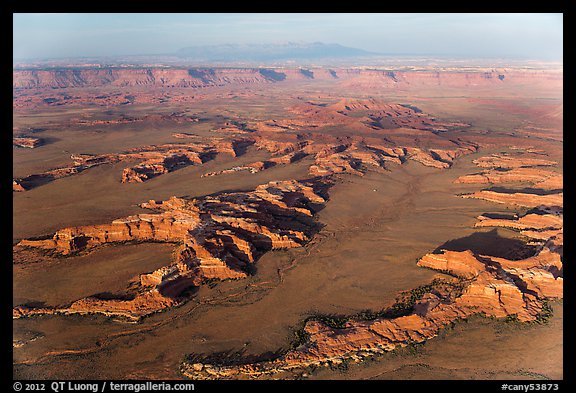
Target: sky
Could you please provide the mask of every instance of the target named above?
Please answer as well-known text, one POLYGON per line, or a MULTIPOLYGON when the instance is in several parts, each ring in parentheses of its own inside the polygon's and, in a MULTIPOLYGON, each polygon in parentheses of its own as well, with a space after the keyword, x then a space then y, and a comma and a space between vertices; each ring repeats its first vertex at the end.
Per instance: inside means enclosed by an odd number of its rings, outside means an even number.
POLYGON ((195 14, 143 13, 137 14, 35 13, 13 14, 13 59, 167 54, 188 46, 222 44, 246 44, 296 42, 313 42, 334 43, 384 54, 435 55, 487 58, 523 58, 541 60, 563 60, 563 14, 387 14, 375 13, 331 14, 325 13, 267 14, 263 13, 249 14, 195 14))

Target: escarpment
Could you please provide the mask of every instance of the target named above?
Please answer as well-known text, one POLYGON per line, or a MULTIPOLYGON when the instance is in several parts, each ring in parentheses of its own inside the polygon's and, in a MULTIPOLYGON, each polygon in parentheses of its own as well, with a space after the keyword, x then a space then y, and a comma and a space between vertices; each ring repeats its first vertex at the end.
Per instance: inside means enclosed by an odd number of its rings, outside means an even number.
MULTIPOLYGON (((419 267, 435 270, 449 276, 398 296, 396 304, 385 310, 335 319, 314 317, 307 319, 297 335, 299 339, 290 349, 275 357, 255 362, 239 359, 229 362, 214 363, 193 353, 181 364, 181 372, 187 377, 194 379, 259 379, 301 373, 312 368, 362 361, 374 355, 428 340, 438 335, 442 329, 458 321, 476 315, 516 320, 520 322, 541 323, 551 316, 547 300, 563 298, 563 264, 562 259, 563 225, 558 194, 544 198, 530 194, 482 191, 471 195, 496 202, 525 206, 538 206, 533 212, 504 218, 487 213, 479 217, 475 227, 499 226, 515 229, 531 239, 536 251, 531 257, 515 260, 478 253, 469 250, 459 251, 443 250, 425 255, 416 262, 419 267)), ((530 161, 528 166, 540 165, 541 161, 530 161)), ((529 180, 541 181, 540 176, 529 180)), ((487 162, 481 159, 477 163, 487 162)))
POLYGON ((156 86, 171 88, 202 88, 235 84, 250 85, 259 84, 299 82, 315 83, 319 81, 332 83, 349 88, 389 88, 410 89, 442 86, 446 88, 480 88, 484 87, 497 88, 501 86, 535 84, 562 85, 562 73, 550 71, 535 71, 504 69, 500 70, 456 71, 447 70, 437 71, 389 71, 385 70, 337 68, 328 70, 320 68, 303 69, 299 68, 250 68, 230 67, 222 68, 144 67, 122 68, 118 67, 78 68, 69 68, 63 67, 54 69, 17 69, 13 71, 13 88, 18 89, 47 88, 69 88, 115 86, 123 87, 156 86))
POLYGON ((17 147, 26 148, 30 148, 32 149, 42 145, 44 143, 42 139, 41 138, 29 137, 13 137, 13 146, 17 147))
POLYGON ((560 257, 545 247, 537 255, 524 260, 514 261, 474 254, 470 251, 458 252, 445 251, 439 254, 427 254, 418 261, 419 266, 441 271, 455 277, 448 281, 438 281, 400 297, 399 302, 391 309, 400 310, 400 316, 388 317, 392 312, 384 310, 380 313, 375 313, 373 319, 365 319, 365 316, 353 317, 339 321, 338 327, 313 318, 306 322, 299 336, 303 338, 296 347, 286 352, 277 358, 253 363, 213 364, 200 361, 193 356, 182 364, 181 370, 184 375, 193 379, 218 379, 259 378, 288 372, 303 371, 311 367, 333 366, 346 362, 358 362, 374 355, 428 340, 438 335, 439 331, 457 321, 478 314, 499 318, 513 317, 523 322, 535 322, 547 317, 545 299, 562 298, 564 280, 558 274, 562 267, 560 257))
POLYGON ((184 300, 183 290, 200 285, 207 279, 240 279, 247 276, 251 266, 265 252, 275 249, 301 247, 318 231, 320 225, 312 217, 316 209, 325 202, 317 189, 325 187, 324 183, 307 184, 295 181, 279 181, 264 184, 249 192, 226 193, 189 200, 174 197, 162 202, 150 201, 140 205, 144 208, 154 210, 156 213, 144 213, 115 220, 108 224, 67 228, 57 231, 51 238, 39 240, 21 240, 16 247, 30 247, 44 250, 65 256, 93 249, 104 244, 136 241, 141 242, 164 242, 177 244, 174 259, 158 270, 140 275, 140 286, 133 299, 102 299, 95 297, 81 299, 64 308, 38 308, 19 306, 14 308, 14 318, 42 314, 98 313, 138 320, 143 316, 180 303, 184 300))
POLYGON ((124 169, 121 176, 121 183, 140 183, 160 175, 171 172, 182 167, 192 165, 200 165, 212 159, 219 154, 224 154, 236 157, 247 147, 254 143, 252 140, 242 139, 223 140, 216 138, 211 142, 207 143, 196 142, 153 145, 133 148, 123 153, 115 154, 101 154, 97 155, 85 154, 71 154, 72 164, 37 174, 33 174, 22 178, 14 179, 14 191, 20 191, 27 190, 57 179, 77 174, 88 169, 101 165, 122 162, 140 161, 140 163, 124 169))
POLYGON ((212 176, 243 171, 254 173, 262 171, 278 165, 289 165, 306 158, 311 162, 308 170, 311 176, 327 176, 338 173, 362 175, 369 169, 386 169, 392 163, 400 165, 410 160, 418 162, 423 165, 440 169, 449 168, 455 159, 463 155, 476 152, 480 146, 474 143, 465 141, 448 141, 445 148, 435 148, 403 147, 383 144, 381 139, 373 138, 352 137, 342 142, 338 137, 292 134, 271 138, 266 134, 257 133, 225 138, 214 137, 205 142, 196 141, 193 135, 175 133, 178 139, 187 138, 195 141, 184 143, 172 143, 144 146, 130 149, 122 153, 104 154, 71 154, 72 164, 43 172, 13 179, 13 191, 25 191, 42 185, 57 179, 77 174, 94 167, 109 164, 124 162, 139 162, 122 170, 120 177, 121 183, 141 183, 186 166, 203 164, 222 154, 236 158, 244 154, 247 148, 252 146, 257 149, 268 152, 271 156, 267 159, 204 174, 203 176, 212 176))
MULTIPOLYGON (((26 342, 29 328, 54 332, 54 326, 83 327, 73 334, 49 334, 44 341, 17 350, 14 361, 21 373, 44 372, 46 364, 62 364, 58 375, 111 360, 119 367, 97 367, 108 377, 162 378, 167 375, 194 379, 303 379, 319 367, 342 368, 373 356, 434 339, 453 324, 477 315, 517 323, 543 323, 551 316, 551 300, 563 298, 563 180, 560 155, 562 105, 553 89, 562 84, 562 73, 506 69, 453 68, 436 71, 414 71, 420 66, 410 66, 401 71, 363 68, 231 67, 91 67, 15 70, 13 84, 13 137, 14 169, 14 284, 13 315, 15 328, 23 330, 18 342, 26 342), (364 310, 353 315, 323 315, 314 310, 364 310), (464 224, 471 235, 459 238, 457 232, 464 224), (294 342, 284 336, 290 326, 294 329, 294 342), (334 183, 332 203, 324 192, 334 183), (249 357, 225 355, 237 350, 249 357), (145 359, 134 363, 127 354, 145 359), (50 359, 67 354, 61 363, 50 359), (349 297, 364 292, 368 298, 349 297)), ((369 377, 383 370, 380 365, 359 373, 353 368, 347 376, 369 377)), ((449 375, 480 375, 474 363, 469 374, 449 375)))
POLYGON ((561 174, 539 168, 541 167, 558 166, 557 162, 549 160, 527 157, 526 154, 514 155, 494 154, 472 161, 479 167, 489 169, 478 174, 465 175, 457 179, 456 182, 463 183, 477 183, 481 184, 488 183, 496 184, 503 183, 526 182, 531 183, 531 188, 527 189, 512 188, 508 189, 485 189, 461 196, 465 198, 475 198, 505 204, 511 204, 524 207, 535 208, 543 206, 563 208, 563 178, 561 174))

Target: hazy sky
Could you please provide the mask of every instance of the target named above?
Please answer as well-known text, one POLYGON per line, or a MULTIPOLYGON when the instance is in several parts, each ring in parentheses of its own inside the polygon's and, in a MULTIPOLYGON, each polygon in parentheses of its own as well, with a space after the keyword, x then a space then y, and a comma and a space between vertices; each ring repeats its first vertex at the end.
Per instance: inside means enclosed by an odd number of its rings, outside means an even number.
POLYGON ((302 14, 47 14, 13 14, 13 30, 14 58, 30 58, 148 54, 170 53, 187 46, 232 43, 315 42, 335 43, 376 52, 396 54, 421 54, 456 55, 476 57, 514 57, 561 60, 563 44, 563 14, 302 14))

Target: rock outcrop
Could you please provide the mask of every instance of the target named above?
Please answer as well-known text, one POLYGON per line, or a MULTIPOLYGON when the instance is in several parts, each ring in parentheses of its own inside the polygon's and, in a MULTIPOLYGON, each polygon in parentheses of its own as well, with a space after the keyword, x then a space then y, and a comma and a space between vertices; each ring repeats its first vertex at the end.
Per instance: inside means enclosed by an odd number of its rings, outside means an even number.
POLYGON ((545 205, 563 207, 563 192, 553 194, 539 195, 530 193, 516 192, 506 193, 487 190, 482 190, 480 191, 469 194, 462 195, 463 198, 471 198, 482 199, 493 202, 533 208, 545 205))
MULTIPOLYGON (((314 176, 326 176, 337 173, 347 173, 361 175, 371 168, 386 168, 387 163, 401 164, 411 159, 427 166, 443 169, 450 167, 455 158, 477 151, 479 145, 462 141, 451 141, 454 148, 438 149, 424 149, 412 147, 385 146, 378 142, 367 142, 363 138, 353 137, 344 142, 335 137, 316 138, 309 135, 294 134, 287 137, 273 138, 255 133, 253 135, 240 136, 233 138, 212 138, 206 143, 199 142, 171 143, 133 148, 122 153, 93 155, 89 154, 71 154, 72 164, 21 178, 13 179, 13 191, 25 191, 63 177, 71 176, 100 165, 127 162, 140 161, 135 165, 123 169, 121 176, 121 183, 140 183, 189 165, 200 165, 212 159, 219 154, 226 154, 235 157, 242 155, 248 147, 254 145, 257 149, 266 151, 272 155, 268 159, 205 174, 202 176, 211 176, 241 171, 258 172, 277 165, 288 165, 309 156, 313 161, 308 172, 314 176)), ((198 139, 196 135, 184 133, 173 133, 174 137, 180 139, 198 139)))
POLYGON ((530 213, 518 218, 517 216, 513 219, 498 219, 481 216, 478 217, 479 221, 475 225, 475 227, 506 227, 521 230, 531 229, 532 230, 559 229, 563 227, 563 218, 560 216, 549 214, 538 214, 530 213))
POLYGON ((515 156, 500 154, 494 154, 490 156, 483 157, 473 161, 477 166, 484 168, 503 168, 507 169, 532 167, 537 166, 553 166, 557 165, 557 162, 549 160, 515 156))
POLYGON ((442 122, 423 112, 418 108, 408 105, 403 105, 376 99, 350 99, 346 98, 330 105, 322 103, 306 102, 289 108, 297 117, 288 121, 281 121, 260 123, 259 127, 266 126, 271 130, 281 131, 283 129, 304 129, 308 127, 345 126, 360 130, 379 130, 403 128, 432 131, 434 132, 445 131, 452 127, 465 127, 469 124, 454 122, 442 122))
POLYGON ((136 320, 143 316, 180 303, 184 299, 181 295, 184 290, 200 285, 205 279, 237 279, 246 277, 252 264, 264 253, 273 249, 300 247, 310 239, 319 226, 312 217, 316 207, 326 202, 313 187, 323 187, 320 183, 306 185, 296 181, 279 181, 262 185, 250 192, 227 193, 189 200, 174 197, 162 202, 151 201, 140 205, 144 208, 155 210, 157 213, 144 213, 116 220, 109 224, 67 228, 57 231, 51 238, 39 240, 22 240, 16 247, 32 247, 63 255, 68 255, 89 250, 104 244, 133 241, 144 242, 166 242, 178 244, 174 260, 157 271, 140 275, 140 289, 132 299, 103 299, 92 297, 78 300, 66 308, 48 308, 38 309, 21 306, 14 308, 14 317, 55 313, 99 313, 118 316, 136 320))
POLYGON ((563 189, 563 175, 561 174, 555 174, 541 181, 534 184, 534 187, 539 189, 546 190, 556 190, 563 189))
POLYGON ((40 138, 30 137, 13 137, 13 146, 25 148, 35 148, 42 145, 44 141, 40 138))
POLYGON ((543 210, 539 214, 533 213, 528 213, 521 217, 515 216, 511 218, 491 218, 484 216, 479 216, 475 227, 502 227, 517 230, 524 236, 531 239, 531 244, 541 246, 546 245, 547 247, 563 256, 563 216, 560 214, 546 214, 543 210))
MULTIPOLYGON (((561 183, 562 176, 554 172, 536 168, 520 167, 509 169, 510 170, 494 169, 484 171, 480 173, 462 176, 455 180, 456 183, 474 184, 499 184, 504 183, 527 182, 534 184, 537 184, 540 189, 542 184, 545 188, 543 189, 550 189, 550 185, 557 185, 561 183), (548 182, 544 183, 546 180, 550 180, 548 182)), ((557 188, 563 188, 561 186, 557 188)))
MULTIPOLYGON (((522 216, 490 218, 489 214, 480 217, 476 227, 498 226, 516 229, 534 240, 538 250, 530 257, 519 260, 476 254, 470 250, 460 251, 442 250, 438 253, 426 254, 416 262, 418 266, 435 270, 451 276, 453 281, 441 281, 409 292, 408 301, 404 300, 381 312, 344 318, 310 318, 298 334, 299 340, 293 348, 274 358, 253 362, 237 360, 227 363, 222 361, 215 363, 193 355, 181 365, 182 374, 193 379, 227 379, 271 377, 285 373, 304 373, 309 367, 332 366, 351 361, 361 361, 373 355, 427 340, 436 336, 441 329, 457 321, 478 314, 491 317, 515 319, 521 322, 538 322, 548 318, 550 312, 546 300, 563 298, 563 278, 562 245, 563 219, 557 209, 562 206, 562 194, 541 195, 521 193, 502 193, 491 191, 482 191, 467 196, 506 203, 539 208, 522 216)), ((453 158, 447 154, 442 156, 437 152, 432 158, 453 158)), ((541 165, 539 161, 531 161, 529 165, 541 165)), ((510 163, 508 168, 520 168, 510 163)), ((542 181, 541 176, 533 180, 542 181)), ((413 150, 412 155, 421 153, 413 150)), ((419 158, 426 162, 427 158, 419 158)))
POLYGON ((13 191, 19 192, 23 191, 27 191, 26 190, 21 184, 21 183, 15 180, 13 180, 13 191))
POLYGON ((49 88, 53 89, 108 86, 130 87, 151 86, 169 88, 200 88, 230 85, 248 85, 304 81, 312 83, 317 81, 334 83, 346 88, 365 89, 380 89, 384 88, 403 89, 420 89, 424 87, 460 88, 495 88, 512 85, 547 85, 562 86, 562 72, 553 71, 499 70, 457 70, 389 71, 385 70, 338 68, 332 69, 314 68, 307 70, 296 68, 207 68, 149 67, 119 68, 115 67, 81 68, 62 68, 45 70, 27 69, 17 69, 13 71, 13 89, 49 88))
POLYGON ((421 343, 436 336, 440 330, 456 321, 478 314, 499 318, 514 317, 523 322, 537 321, 545 317, 547 312, 544 299, 562 297, 563 281, 560 273, 562 266, 559 256, 544 248, 540 253, 528 259, 516 261, 477 255, 469 251, 459 252, 444 251, 440 254, 427 254, 419 261, 418 265, 447 273, 457 278, 456 282, 427 286, 423 293, 411 292, 412 297, 418 295, 400 317, 377 317, 369 320, 352 318, 339 322, 339 326, 332 326, 320 320, 314 319, 307 321, 299 336, 304 337, 296 348, 291 349, 276 359, 252 363, 220 364, 204 363, 193 358, 183 363, 181 370, 185 376, 194 379, 222 379, 257 378, 292 371, 304 371, 309 367, 332 366, 351 361, 360 361, 375 354, 386 352, 415 343, 421 343))
POLYGON ((71 154, 72 163, 71 165, 28 176, 23 178, 14 179, 14 184, 18 183, 22 189, 27 190, 54 180, 76 174, 88 169, 105 164, 109 164, 127 161, 141 161, 137 165, 123 169, 121 179, 122 183, 139 183, 188 165, 200 165, 212 159, 219 154, 225 154, 236 157, 242 153, 246 147, 254 143, 251 139, 238 139, 226 140, 214 138, 211 143, 190 142, 192 143, 153 145, 130 149, 124 153, 95 155, 85 154, 71 154))
POLYGON ((317 141, 313 139, 300 139, 294 142, 284 141, 276 141, 272 139, 256 138, 254 145, 257 149, 266 150, 273 156, 266 161, 260 161, 215 172, 206 173, 202 176, 212 176, 233 173, 239 171, 247 171, 255 173, 277 165, 293 163, 307 157, 314 161, 309 167, 309 173, 313 176, 328 176, 339 173, 347 173, 361 176, 369 169, 387 169, 388 162, 400 165, 408 160, 416 161, 423 165, 440 169, 445 169, 450 167, 455 159, 463 155, 477 151, 478 145, 471 143, 459 142, 454 144, 454 149, 424 149, 412 147, 393 147, 365 141, 358 138, 350 138, 344 143, 334 138, 324 141, 317 141))

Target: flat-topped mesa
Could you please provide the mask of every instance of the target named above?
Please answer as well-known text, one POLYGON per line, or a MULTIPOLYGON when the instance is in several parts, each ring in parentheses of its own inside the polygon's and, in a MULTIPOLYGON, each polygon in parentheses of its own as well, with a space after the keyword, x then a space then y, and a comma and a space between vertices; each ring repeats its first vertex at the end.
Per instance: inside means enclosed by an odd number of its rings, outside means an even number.
POLYGON ((213 130, 211 131, 218 133, 222 133, 227 134, 225 133, 238 134, 249 134, 254 131, 248 128, 247 128, 246 124, 237 122, 226 122, 223 126, 213 130))
POLYGON ((316 205, 326 202, 314 189, 320 183, 307 185, 296 181, 277 181, 258 186, 254 191, 226 193, 189 200, 173 197, 163 202, 151 201, 141 204, 141 208, 152 209, 155 213, 144 213, 115 220, 108 224, 75 227, 58 230, 50 239, 34 240, 22 240, 17 247, 34 247, 65 255, 89 250, 107 243, 118 243, 130 241, 149 242, 165 242, 178 244, 173 261, 158 270, 140 275, 140 287, 146 291, 139 291, 133 299, 103 299, 91 297, 74 302, 70 307, 37 309, 20 306, 14 309, 14 316, 19 317, 36 314, 62 313, 97 313, 120 316, 136 320, 143 316, 183 302, 182 292, 191 287, 201 285, 205 279, 237 279, 246 277, 250 266, 263 254, 271 249, 302 247, 320 227, 312 217, 316 205))
POLYGON ((460 195, 464 198, 470 198, 481 199, 493 202, 499 203, 516 205, 526 207, 534 208, 542 206, 554 206, 563 207, 563 192, 552 194, 542 195, 518 192, 514 193, 505 193, 488 190, 482 190, 469 194, 460 195))
POLYGON ((330 126, 345 126, 364 131, 405 128, 433 131, 446 131, 449 127, 462 126, 468 126, 468 124, 447 122, 442 122, 412 106, 392 103, 377 99, 356 99, 346 98, 330 105, 324 103, 304 102, 290 108, 291 112, 297 115, 298 119, 287 121, 273 121, 263 122, 261 126, 276 128, 278 132, 282 129, 297 129, 314 128, 330 126))
POLYGON ((419 89, 423 87, 434 88, 495 88, 526 84, 542 86, 562 86, 562 72, 555 70, 538 71, 513 69, 487 70, 468 70, 454 69, 442 71, 434 70, 403 70, 397 71, 350 68, 319 68, 303 69, 295 67, 269 68, 189 68, 137 67, 133 68, 99 67, 85 67, 81 69, 64 67, 46 70, 36 69, 13 69, 13 86, 14 90, 30 89, 91 88, 105 86, 137 87, 142 86, 153 86, 167 89, 190 88, 209 88, 214 86, 268 84, 275 83, 284 84, 300 80, 324 83, 330 82, 346 88, 382 90, 382 88, 419 89))
POLYGON ((188 143, 177 143, 145 146, 130 149, 123 153, 94 155, 86 154, 71 154, 72 165, 67 166, 47 171, 43 173, 30 175, 26 177, 14 179, 13 191, 20 191, 27 190, 50 181, 73 175, 94 167, 106 164, 137 160, 142 161, 135 166, 123 169, 121 183, 140 183, 160 175, 171 172, 184 166, 193 165, 200 165, 212 159, 219 154, 226 154, 235 157, 242 155, 246 148, 255 143, 252 139, 243 138, 228 140, 222 140, 215 137, 211 142, 207 143, 192 142, 188 143))
POLYGON ((552 176, 551 176, 544 180, 536 183, 534 185, 535 188, 538 188, 544 190, 554 190, 563 189, 563 175, 561 174, 556 174, 552 176))
POLYGON ((32 149, 42 145, 44 142, 41 138, 29 137, 13 137, 13 146, 25 148, 30 148, 32 149))
POLYGON ((563 265, 560 254, 545 245, 538 254, 532 257, 518 261, 511 261, 503 258, 483 256, 491 263, 503 269, 519 286, 523 286, 525 292, 535 294, 540 298, 563 298, 563 265))
POLYGON ((420 113, 413 109, 396 104, 391 104, 381 100, 373 98, 365 99, 344 98, 337 102, 327 107, 337 112, 348 113, 367 111, 386 111, 393 112, 397 115, 408 113, 420 113))
POLYGON ((73 155, 72 153, 71 158, 73 162, 71 165, 50 170, 38 174, 34 174, 21 178, 14 179, 13 182, 18 184, 21 186, 13 188, 14 191, 26 191, 52 181, 77 174, 87 169, 101 165, 118 162, 120 158, 113 155, 100 155, 96 156, 83 154, 73 155))
POLYGON ((177 132, 179 133, 172 133, 172 137, 179 139, 195 139, 199 138, 199 136, 195 134, 182 132, 177 132))
POLYGON ((277 165, 288 164, 298 161, 306 157, 313 158, 314 162, 309 166, 309 174, 313 176, 327 176, 339 173, 347 173, 361 176, 369 169, 387 169, 387 163, 401 164, 410 159, 419 162, 423 165, 440 169, 449 168, 458 157, 477 151, 478 145, 462 142, 454 142, 458 147, 451 149, 431 149, 427 150, 411 147, 394 147, 384 146, 373 142, 367 143, 362 140, 352 140, 340 143, 335 137, 326 142, 310 140, 286 141, 275 141, 262 138, 255 141, 255 146, 259 149, 267 150, 273 155, 269 159, 205 174, 202 176, 213 176, 243 171, 255 173, 277 165))
POLYGON ((522 230, 529 229, 535 230, 554 229, 561 229, 563 226, 563 218, 564 217, 550 214, 536 214, 530 213, 520 217, 504 219, 497 219, 484 216, 479 216, 478 221, 475 225, 475 227, 504 227, 522 230))
POLYGON ((155 145, 132 149, 120 156, 122 160, 137 159, 145 159, 145 161, 133 167, 124 169, 122 177, 122 182, 142 182, 159 175, 173 171, 180 167, 190 165, 200 165, 210 160, 218 154, 226 154, 236 157, 242 154, 244 149, 254 143, 253 141, 248 139, 226 140, 215 139, 208 144, 196 143, 155 145))
POLYGON ((174 171, 178 167, 203 163, 201 156, 195 152, 182 152, 176 151, 167 156, 162 156, 155 158, 151 158, 144 162, 136 166, 123 169, 121 183, 132 183, 136 182, 140 183, 163 174, 174 171))
POLYGON ((273 140, 273 139, 261 137, 257 137, 255 140, 255 147, 260 150, 265 150, 269 152, 274 156, 281 156, 286 154, 293 153, 298 151, 302 151, 307 145, 315 143, 312 141, 305 140, 289 141, 273 140))
POLYGON ((455 180, 455 183, 474 184, 497 184, 504 183, 527 182, 534 184, 538 184, 537 188, 550 189, 550 185, 560 186, 556 188, 562 188, 562 175, 557 173, 537 168, 521 167, 517 167, 508 170, 496 169, 485 170, 480 173, 467 175, 462 176, 455 180))
POLYGON ((401 316, 389 318, 384 316, 369 320, 364 320, 353 317, 340 323, 338 327, 332 327, 317 319, 311 319, 306 322, 300 337, 304 337, 297 347, 274 359, 252 363, 248 362, 225 365, 216 365, 206 361, 202 362, 193 356, 183 363, 181 369, 185 376, 194 379, 217 379, 258 378, 264 376, 272 376, 291 371, 304 371, 307 367, 330 366, 349 361, 360 361, 375 354, 382 353, 406 346, 412 343, 420 343, 436 336, 441 329, 460 319, 465 319, 477 313, 498 318, 515 317, 521 322, 538 321, 545 314, 543 298, 562 298, 563 280, 561 276, 562 264, 558 255, 545 248, 536 255, 525 260, 511 261, 505 259, 475 255, 470 251, 459 252, 445 251, 440 254, 427 254, 417 264, 459 277, 457 281, 449 282, 437 281, 426 287, 424 292, 414 301, 414 294, 422 291, 410 292, 407 297, 413 302, 404 305, 406 312, 401 316))
POLYGON ((47 250, 53 250, 59 254, 66 255, 93 248, 106 243, 133 241, 145 241, 178 242, 183 240, 187 235, 187 230, 201 223, 197 212, 192 211, 184 216, 181 212, 177 216, 169 212, 165 212, 161 214, 141 214, 115 220, 108 224, 85 226, 66 228, 57 231, 51 239, 39 240, 23 240, 17 243, 21 246, 41 248, 47 250))
POLYGON ((563 251, 563 216, 555 214, 539 214, 529 213, 521 217, 501 218, 490 218, 482 215, 478 217, 479 222, 476 222, 475 227, 503 227, 518 230, 520 234, 531 239, 530 245, 545 245, 562 256, 563 251))
POLYGON ((417 263, 417 266, 430 268, 436 270, 446 272, 449 274, 467 279, 472 279, 478 276, 485 269, 485 265, 476 259, 474 255, 470 250, 467 250, 462 252, 450 251, 445 251, 441 254, 427 254, 420 259, 417 263))
POLYGON ((424 165, 441 169, 449 168, 453 165, 453 161, 457 158, 477 151, 478 146, 471 144, 467 145, 463 144, 454 149, 430 149, 426 151, 420 148, 410 147, 405 148, 406 152, 406 158, 419 162, 424 165))
POLYGON ((379 168, 386 168, 386 163, 391 162, 399 165, 410 159, 418 162, 423 165, 440 169, 450 168, 454 159, 477 151, 478 146, 470 143, 456 141, 457 147, 453 149, 432 149, 426 150, 414 147, 392 147, 374 143, 356 142, 346 145, 338 145, 330 147, 324 147, 318 151, 313 143, 307 146, 302 150, 307 153, 316 152, 316 159, 314 165, 310 169, 310 174, 321 175, 346 172, 356 174, 362 174, 368 167, 379 168))
POLYGON ((469 250, 461 252, 445 251, 441 254, 427 254, 418 262, 418 266, 426 267, 447 272, 449 274, 468 279, 474 279, 464 291, 461 300, 462 304, 476 304, 482 309, 487 308, 491 310, 490 314, 499 317, 505 317, 509 315, 517 315, 520 320, 530 321, 535 317, 533 313, 534 299, 529 297, 535 295, 535 299, 554 298, 562 298, 563 281, 562 274, 563 266, 560 255, 545 246, 534 256, 521 260, 510 260, 503 258, 481 255, 476 256, 469 250), (507 292, 514 295, 508 305, 503 297, 495 298, 496 294, 486 288, 482 289, 482 285, 492 289, 499 289, 506 288, 507 292), (535 286, 541 289, 535 290, 530 288, 535 286), (472 297, 478 295, 477 300, 472 297), (483 304, 485 299, 487 303, 483 304))
POLYGON ((520 146, 513 145, 509 146, 509 149, 522 152, 540 155, 545 156, 549 156, 548 152, 542 149, 535 148, 534 146, 520 146))
POLYGON ((482 157, 472 162, 481 168, 505 168, 503 169, 521 168, 539 166, 554 166, 558 164, 557 162, 549 160, 532 158, 513 156, 498 154, 494 154, 490 156, 482 157))

